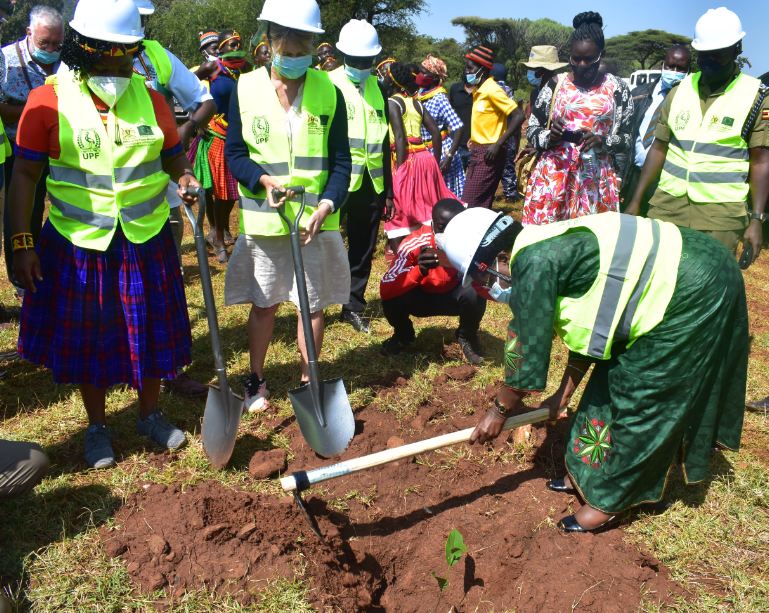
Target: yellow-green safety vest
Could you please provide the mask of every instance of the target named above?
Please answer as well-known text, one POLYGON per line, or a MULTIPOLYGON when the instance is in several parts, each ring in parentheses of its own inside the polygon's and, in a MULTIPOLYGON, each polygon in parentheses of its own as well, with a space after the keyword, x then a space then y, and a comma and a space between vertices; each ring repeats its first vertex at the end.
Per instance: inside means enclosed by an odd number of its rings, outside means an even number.
POLYGON ((352 161, 352 169, 349 192, 356 192, 362 186, 363 174, 367 169, 376 193, 381 194, 384 190, 384 154, 383 145, 388 129, 385 113, 385 100, 381 93, 376 77, 372 75, 366 80, 363 97, 359 87, 350 80, 345 72, 344 67, 340 67, 329 73, 330 78, 343 94, 346 105, 348 125, 348 136, 352 161))
POLYGON ((0 165, 4 164, 8 156, 10 156, 12 152, 12 149, 10 141, 5 131, 4 125, 1 118, 0 121, 0 165))
POLYGON ((170 59, 164 48, 159 42, 152 40, 143 40, 144 49, 155 70, 159 86, 167 87, 172 75, 173 66, 170 59))
POLYGON ((107 250, 119 223, 128 241, 142 244, 159 233, 168 219, 169 207, 165 197, 169 176, 164 172, 160 155, 165 137, 158 124, 152 102, 143 77, 134 75, 126 92, 109 112, 106 128, 93 102, 87 84, 68 71, 62 70, 56 75, 54 84, 58 95, 60 159, 50 159, 50 173, 47 184, 51 205, 49 217, 56 230, 79 247, 101 251, 107 250))
POLYGON ((576 298, 557 297, 554 328, 569 349, 575 353, 600 359, 610 359, 613 341, 626 341, 628 346, 661 322, 675 289, 682 246, 681 234, 677 227, 670 223, 617 213, 609 212, 541 226, 525 226, 515 241, 511 256, 511 264, 520 252, 530 245, 570 232, 589 231, 595 235, 599 245, 599 270, 595 282, 584 295, 576 298))
MULTIPOLYGON (((303 185, 306 189, 305 198, 307 208, 299 226, 304 228, 318 204, 327 182, 329 171, 328 146, 329 130, 336 108, 336 89, 326 72, 309 69, 306 75, 301 104, 302 129, 290 142, 286 126, 287 115, 280 103, 266 67, 263 67, 240 76, 237 87, 243 138, 249 150, 249 157, 285 186, 303 185)), ((264 187, 253 193, 245 186, 239 183, 240 203, 240 232, 253 236, 276 236, 288 234, 288 230, 275 209, 269 206, 264 187)), ((339 230, 339 211, 326 216, 322 230, 339 230)), ((292 221, 298 212, 301 195, 286 203, 286 215, 292 221)))
POLYGON ((746 201, 748 193, 749 156, 748 143, 742 138, 741 132, 760 87, 760 80, 740 73, 710 107, 703 117, 698 85, 702 73, 698 72, 685 78, 676 89, 671 106, 668 123, 671 130, 671 137, 666 158, 658 187, 676 198, 686 195, 692 203, 725 203, 746 201))

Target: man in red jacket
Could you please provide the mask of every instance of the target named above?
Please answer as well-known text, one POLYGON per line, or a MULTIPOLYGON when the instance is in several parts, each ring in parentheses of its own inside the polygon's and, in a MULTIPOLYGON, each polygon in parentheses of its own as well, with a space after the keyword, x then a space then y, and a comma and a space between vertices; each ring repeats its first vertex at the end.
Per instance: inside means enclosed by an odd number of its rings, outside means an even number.
POLYGON ((394 335, 382 344, 383 352, 390 355, 397 354, 415 342, 415 333, 410 316, 420 317, 458 315, 459 321, 456 338, 467 360, 474 365, 483 362, 478 336, 478 330, 486 308, 486 299, 471 286, 463 288, 457 270, 449 266, 444 254, 437 249, 434 235, 442 233, 451 219, 466 208, 458 201, 451 199, 443 199, 434 206, 432 215, 433 227, 424 226, 408 235, 400 245, 396 257, 380 283, 380 293, 385 317, 394 329, 394 335))

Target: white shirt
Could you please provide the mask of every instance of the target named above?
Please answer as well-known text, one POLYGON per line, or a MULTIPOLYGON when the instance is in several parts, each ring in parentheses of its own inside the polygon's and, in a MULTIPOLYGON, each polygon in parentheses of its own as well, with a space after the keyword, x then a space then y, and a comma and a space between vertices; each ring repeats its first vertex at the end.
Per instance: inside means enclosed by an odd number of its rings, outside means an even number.
POLYGON ((661 81, 658 81, 652 93, 652 101, 645 114, 640 126, 638 136, 635 143, 635 153, 634 164, 640 168, 644 163, 649 150, 643 146, 643 138, 649 128, 653 116, 658 108, 664 100, 667 92, 663 93, 661 87, 661 81))

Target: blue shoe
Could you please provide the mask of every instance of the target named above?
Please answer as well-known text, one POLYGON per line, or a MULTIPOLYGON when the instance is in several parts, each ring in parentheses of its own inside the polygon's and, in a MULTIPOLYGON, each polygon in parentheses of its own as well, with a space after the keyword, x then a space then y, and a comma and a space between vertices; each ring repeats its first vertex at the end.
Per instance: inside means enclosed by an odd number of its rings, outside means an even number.
POLYGON ((110 467, 115 464, 114 452, 111 445, 111 438, 106 426, 97 424, 91 424, 86 431, 85 448, 84 458, 90 467, 97 469, 102 469, 110 467))
POLYGON ((168 449, 179 449, 186 441, 186 437, 183 431, 168 422, 158 409, 145 419, 138 418, 137 423, 137 432, 142 435, 147 436, 159 445, 168 449))

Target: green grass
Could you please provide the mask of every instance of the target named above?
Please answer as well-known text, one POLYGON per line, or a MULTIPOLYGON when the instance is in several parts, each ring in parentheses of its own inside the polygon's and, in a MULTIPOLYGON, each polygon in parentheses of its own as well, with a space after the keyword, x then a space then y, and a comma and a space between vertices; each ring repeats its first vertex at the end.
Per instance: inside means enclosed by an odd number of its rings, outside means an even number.
MULTIPOLYGON (((80 396, 72 386, 54 386, 47 372, 22 363, 5 364, 8 375, 0 384, 0 437, 40 441, 52 459, 52 471, 33 494, 0 504, 0 577, 17 609, 41 611, 267 611, 309 611, 307 585, 297 581, 277 580, 259 593, 257 603, 246 608, 230 598, 199 591, 172 598, 161 593, 144 596, 134 591, 122 562, 105 558, 96 529, 109 524, 116 509, 145 483, 192 484, 212 478, 232 487, 280 495, 277 483, 250 480, 245 469, 254 450, 289 446, 285 435, 273 433, 260 416, 244 416, 233 462, 226 471, 214 471, 208 465, 198 437, 204 403, 163 395, 160 407, 191 434, 189 445, 162 463, 135 433, 136 395, 127 388, 116 388, 108 394, 108 420, 116 435, 117 467, 104 471, 86 471, 80 458, 86 421, 80 396)), ((741 453, 719 455, 712 480, 706 485, 685 489, 675 475, 671 479, 671 497, 680 499, 662 516, 641 516, 628 528, 627 537, 662 560, 688 593, 676 607, 681 610, 769 611, 769 457, 754 450, 769 446, 769 418, 762 414, 747 414, 746 432, 761 443, 741 453)), ((354 408, 374 401, 386 373, 401 373, 409 382, 377 405, 407 424, 433 392, 432 381, 444 366, 459 364, 441 358, 442 345, 452 342, 456 318, 440 317, 417 321, 417 352, 397 359, 380 356, 377 345, 392 333, 381 315, 376 282, 385 267, 379 253, 369 290, 373 334, 359 335, 337 320, 339 307, 329 309, 322 365, 325 376, 344 376, 354 408)), ((266 372, 279 414, 292 414, 285 392, 298 382, 298 355, 295 343, 296 316, 293 308, 285 304, 280 310, 266 372)), ((247 307, 222 307, 224 269, 212 263, 225 354, 236 391, 242 389, 237 379, 249 372, 245 328, 247 307)), ((194 252, 188 235, 185 242, 186 284, 193 329, 193 377, 208 382, 213 370, 194 252)), ((482 339, 491 360, 469 384, 480 390, 501 378, 500 354, 508 317, 507 307, 490 304, 483 322, 482 339)), ((448 470, 459 461, 524 463, 529 447, 509 444, 500 450, 482 452, 460 448, 420 456, 417 461, 448 470)), ((764 397, 769 390, 769 331, 766 327, 758 330, 753 344, 763 359, 750 361, 749 396, 764 397)), ((352 490, 332 502, 340 509, 352 504, 371 505, 377 492, 352 490)), ((566 355, 558 344, 553 354, 549 391, 558 386, 566 355)), ((747 279, 753 302, 753 317, 768 301, 764 282, 751 285, 749 272, 747 279)), ((0 352, 13 348, 18 329, 0 330, 0 352)), ((0 303, 8 305, 15 303, 7 282, 0 283, 0 303)), ((419 496, 421 484, 404 484, 404 496, 419 496)), ((644 608, 655 611, 651 596, 644 608)), ((759 270, 765 276, 765 259, 759 270)))

